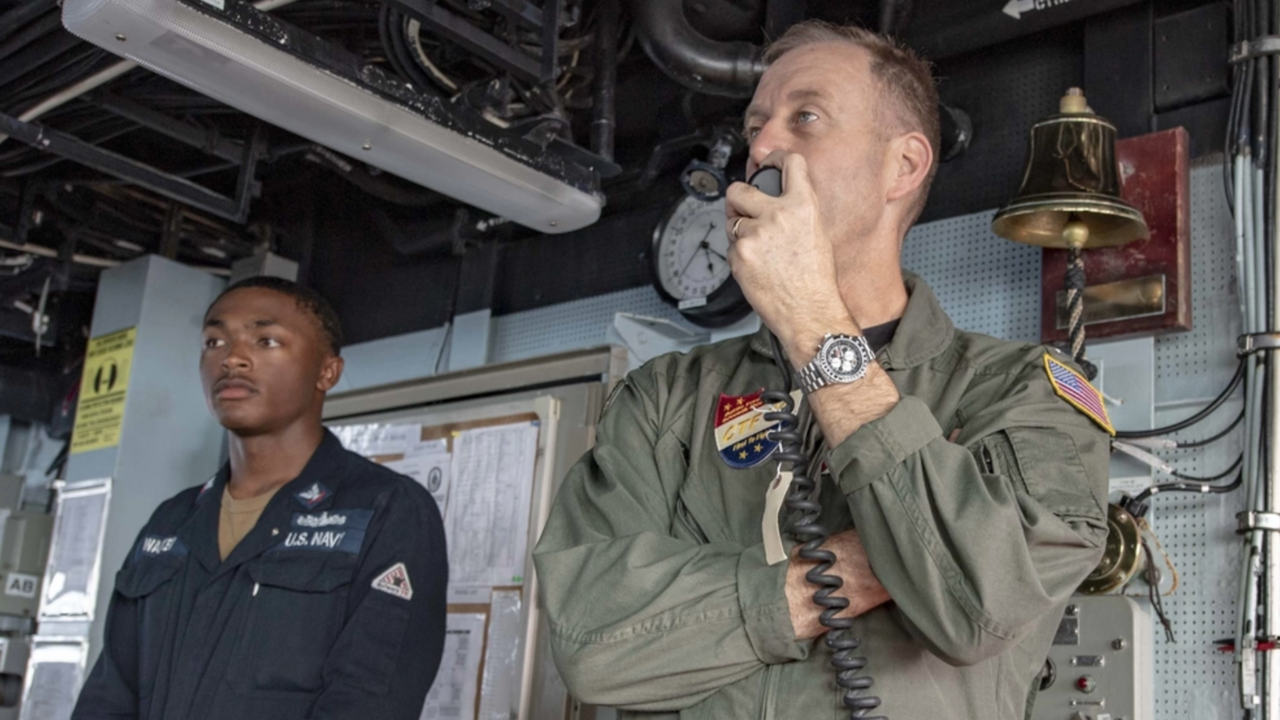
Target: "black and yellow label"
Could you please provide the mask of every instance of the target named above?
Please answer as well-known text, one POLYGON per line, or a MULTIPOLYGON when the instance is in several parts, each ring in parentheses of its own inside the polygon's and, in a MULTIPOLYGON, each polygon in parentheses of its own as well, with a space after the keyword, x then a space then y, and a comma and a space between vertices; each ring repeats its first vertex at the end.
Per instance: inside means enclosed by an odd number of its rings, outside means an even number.
POLYGON ((136 328, 131 328, 89 340, 79 394, 71 447, 72 454, 118 446, 124 415, 126 397, 135 346, 136 328))

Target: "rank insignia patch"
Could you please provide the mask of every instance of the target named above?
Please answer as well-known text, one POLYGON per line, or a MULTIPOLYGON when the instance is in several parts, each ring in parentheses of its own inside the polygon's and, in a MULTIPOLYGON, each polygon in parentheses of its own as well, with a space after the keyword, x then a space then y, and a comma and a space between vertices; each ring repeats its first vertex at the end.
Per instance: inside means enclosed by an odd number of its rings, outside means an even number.
POLYGON ((1105 403, 1101 393, 1092 386, 1087 379, 1064 364, 1045 354, 1044 363, 1049 379, 1057 394, 1078 410, 1091 419, 1111 435, 1115 435, 1115 431, 1105 407, 1105 403))
POLYGON ((404 562, 396 564, 375 579, 372 584, 373 588, 406 600, 411 600, 413 592, 404 562))
POLYGON ((731 468, 742 469, 753 467, 763 462, 776 450, 778 443, 768 439, 768 433, 779 423, 766 421, 764 415, 775 410, 775 406, 766 406, 760 398, 763 390, 749 395, 741 396, 721 395, 716 410, 714 420, 714 434, 717 448, 722 458, 731 468))
POLYGON ((330 496, 330 492, 328 488, 317 481, 307 488, 295 494, 295 498, 301 503, 309 509, 314 508, 330 496))

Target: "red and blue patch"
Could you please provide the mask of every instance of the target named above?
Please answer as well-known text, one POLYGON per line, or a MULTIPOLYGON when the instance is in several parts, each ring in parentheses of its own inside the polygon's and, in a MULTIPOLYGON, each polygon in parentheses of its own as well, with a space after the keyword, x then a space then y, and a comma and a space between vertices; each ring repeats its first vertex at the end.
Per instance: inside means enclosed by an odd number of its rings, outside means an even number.
POLYGON ((765 420, 764 415, 778 409, 774 406, 765 404, 761 399, 762 390, 749 395, 739 396, 721 395, 716 410, 714 420, 714 433, 717 449, 723 460, 732 468, 741 469, 753 467, 762 463, 778 448, 778 442, 769 439, 769 434, 779 423, 765 420))

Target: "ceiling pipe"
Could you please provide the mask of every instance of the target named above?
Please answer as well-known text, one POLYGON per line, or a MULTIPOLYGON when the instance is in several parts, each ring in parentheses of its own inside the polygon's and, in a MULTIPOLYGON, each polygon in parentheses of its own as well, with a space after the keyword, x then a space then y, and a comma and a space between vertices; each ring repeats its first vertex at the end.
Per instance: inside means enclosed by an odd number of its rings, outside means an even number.
POLYGON ((760 47, 749 42, 718 42, 706 38, 690 24, 684 13, 683 0, 629 0, 629 6, 640 43, 653 62, 666 74, 684 86, 706 94, 742 98, 750 97, 765 68, 760 47))
POLYGON ((914 10, 914 0, 881 0, 880 5, 879 24, 878 29, 880 34, 889 37, 897 36, 905 30, 909 24, 914 10))

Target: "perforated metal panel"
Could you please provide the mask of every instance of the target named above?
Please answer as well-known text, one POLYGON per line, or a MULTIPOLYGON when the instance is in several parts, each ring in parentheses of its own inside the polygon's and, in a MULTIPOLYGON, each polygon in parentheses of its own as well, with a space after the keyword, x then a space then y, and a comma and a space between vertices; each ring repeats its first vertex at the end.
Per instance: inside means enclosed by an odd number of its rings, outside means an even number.
MULTIPOLYGON (((1177 634, 1177 644, 1166 643, 1157 631, 1156 650, 1157 719, 1163 720, 1210 720, 1240 717, 1232 655, 1216 652, 1213 641, 1234 636, 1239 567, 1240 539, 1234 534, 1235 514, 1245 507, 1242 493, 1224 496, 1165 495, 1155 498, 1153 527, 1178 571, 1182 581, 1177 593, 1166 599, 1165 606, 1177 634)), ((1156 420, 1161 426, 1184 418, 1223 389, 1237 366, 1233 352, 1240 325, 1236 287, 1234 232, 1223 193, 1220 165, 1207 164, 1192 171, 1192 233, 1193 331, 1161 337, 1156 341, 1156 420)), ((1203 451, 1185 450, 1166 454, 1181 471, 1198 475, 1215 475, 1230 466, 1241 451, 1241 431, 1203 451)), ((1222 407, 1211 421, 1176 436, 1187 440, 1206 437, 1227 426, 1239 412, 1242 404, 1233 401, 1222 407)))
MULTIPOLYGON (((1225 496, 1160 495, 1153 500, 1153 527, 1182 578, 1177 592, 1164 601, 1179 642, 1170 645, 1156 628, 1156 715, 1159 720, 1212 720, 1238 717, 1232 656, 1216 652, 1212 641, 1233 636, 1238 575, 1239 542, 1234 533, 1234 516, 1243 506, 1243 497, 1238 493, 1225 496)), ((1233 230, 1222 191, 1220 167, 1210 164, 1192 171, 1193 330, 1156 340, 1156 421, 1163 426, 1189 415, 1227 384, 1235 367, 1233 351, 1240 324, 1236 298, 1233 230)), ((1002 240, 989 231, 993 210, 921 225, 910 232, 902 264, 927 280, 958 327, 1007 339, 1033 340, 1039 337, 1041 251, 1002 240)), ((615 312, 624 311, 678 320, 678 314, 647 287, 496 318, 491 361, 498 362, 602 343, 615 312)), ((1241 448, 1238 435, 1201 451, 1177 451, 1166 454, 1178 469, 1195 475, 1213 475, 1231 465, 1241 448)), ((1208 422, 1180 436, 1189 440, 1210 435, 1232 422, 1241 405, 1231 401, 1208 422)))
POLYGON ((1034 340, 1039 337, 1041 250, 1002 239, 990 231, 993 210, 920 225, 911 231, 904 245, 903 266, 921 276, 933 290, 957 327, 1006 339, 1034 340))
POLYGON ((663 301, 651 287, 641 287, 498 317, 492 321, 492 335, 489 361, 493 363, 506 362, 552 353, 604 344, 616 312, 626 312, 680 321, 681 317, 675 309, 663 301))

